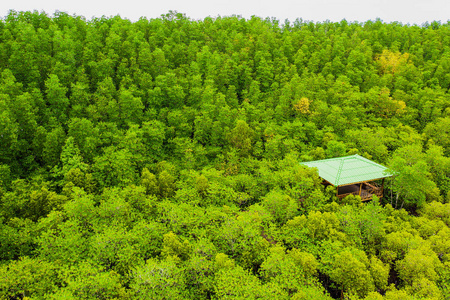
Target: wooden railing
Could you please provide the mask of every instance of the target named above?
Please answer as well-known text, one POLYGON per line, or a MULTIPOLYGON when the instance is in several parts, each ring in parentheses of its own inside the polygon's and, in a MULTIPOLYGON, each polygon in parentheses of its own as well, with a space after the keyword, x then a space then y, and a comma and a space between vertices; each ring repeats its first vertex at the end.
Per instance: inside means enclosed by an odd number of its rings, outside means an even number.
POLYGON ((338 194, 337 197, 340 199, 342 199, 350 195, 355 195, 355 196, 359 195, 359 190, 358 192, 354 192, 342 194, 338 194))
POLYGON ((379 196, 377 197, 382 197, 383 191, 383 187, 375 183, 371 184, 367 183, 366 184, 369 188, 368 187, 368 192, 372 194, 379 196))
POLYGON ((362 201, 365 201, 370 200, 374 197, 372 196, 375 195, 380 198, 382 197, 383 192, 382 187, 375 183, 369 184, 370 183, 365 183, 365 186, 366 184, 368 188, 366 189, 362 189, 360 195, 360 191, 357 191, 343 194, 339 194, 336 196, 340 199, 342 199, 350 195, 360 196, 362 201))

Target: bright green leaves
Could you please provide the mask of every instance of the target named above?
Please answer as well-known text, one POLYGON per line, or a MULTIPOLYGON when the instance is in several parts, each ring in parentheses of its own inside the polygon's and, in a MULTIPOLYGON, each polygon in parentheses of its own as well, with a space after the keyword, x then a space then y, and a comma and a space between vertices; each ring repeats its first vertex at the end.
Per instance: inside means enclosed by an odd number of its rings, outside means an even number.
POLYGON ((332 140, 327 143, 325 152, 327 158, 341 157, 346 155, 346 148, 345 144, 341 141, 338 141, 332 140))
POLYGON ((29 183, 21 179, 11 182, 11 191, 1 195, 1 205, 0 216, 8 220, 14 218, 27 218, 36 221, 41 218, 46 216, 50 211, 62 208, 63 204, 67 201, 67 197, 57 193, 49 189, 48 183, 43 182, 35 183, 29 183))
POLYGON ((408 284, 412 284, 416 280, 420 278, 425 278, 432 281, 436 281, 438 277, 437 269, 441 267, 441 263, 438 259, 436 254, 430 251, 424 251, 424 249, 410 249, 406 254, 404 258, 396 263, 396 267, 400 277, 404 282, 408 284))
POLYGON ((0 298, 64 299, 214 299, 229 298, 316 299, 339 298, 342 291, 350 298, 384 299, 449 298, 450 221, 449 140, 449 78, 448 27, 437 23, 415 26, 368 21, 364 24, 296 21, 293 25, 273 19, 222 17, 194 20, 173 11, 159 18, 134 22, 117 17, 90 20, 58 12, 52 17, 36 12, 12 12, 0 22, 0 271, 0 298), (337 202, 335 187, 324 188, 316 171, 298 165, 302 161, 357 153, 389 165, 397 177, 384 185, 385 191, 398 193, 384 208, 374 202, 362 204, 358 196, 337 202))
POLYGON ((46 99, 48 104, 49 114, 49 118, 56 118, 61 124, 65 124, 67 122, 67 118, 69 105, 69 99, 66 97, 67 89, 61 84, 57 75, 51 74, 45 82, 46 90, 46 99))
POLYGON ((265 210, 259 210, 256 207, 255 210, 243 213, 235 218, 230 215, 215 231, 213 240, 220 251, 234 258, 236 258, 240 265, 250 268, 255 267, 261 264, 266 254, 270 244, 271 237, 267 236, 271 233, 262 231, 263 227, 268 220, 265 210))
POLYGON ((79 118, 87 116, 87 112, 88 108, 91 103, 92 95, 89 91, 89 83, 86 77, 84 75, 80 80, 76 82, 71 84, 71 94, 69 98, 71 108, 69 113, 71 118, 77 117, 79 118))
POLYGON ((352 242, 355 245, 359 248, 363 248, 366 252, 375 255, 381 242, 385 236, 384 222, 386 218, 386 215, 380 205, 376 202, 372 202, 358 208, 347 205, 340 209, 337 215, 341 225, 341 229, 352 242))
POLYGON ((77 169, 81 171, 86 171, 88 167, 84 162, 83 164, 83 159, 80 154, 80 151, 74 142, 74 137, 69 137, 66 141, 64 146, 62 149, 60 159, 62 166, 61 172, 65 176, 69 171, 73 169, 77 169))
POLYGON ((298 208, 298 204, 295 200, 288 196, 278 191, 272 191, 265 196, 262 202, 263 206, 271 213, 273 217, 275 222, 282 224, 288 220, 294 217, 297 213, 298 208))
POLYGON ((58 268, 54 263, 44 260, 23 257, 20 260, 14 261, 9 264, 0 266, 0 272, 2 275, 0 279, 0 297, 4 298, 11 297, 28 297, 34 299, 45 299, 44 295, 56 291, 57 286, 61 284, 61 280, 58 275, 58 268))
POLYGON ((166 170, 162 170, 158 175, 158 187, 159 195, 163 198, 173 197, 175 190, 175 177, 166 170))
POLYGON ((373 281, 370 272, 367 268, 368 266, 368 262, 365 254, 359 253, 362 257, 359 257, 348 250, 344 249, 334 255, 334 259, 329 272, 330 278, 341 286, 343 290, 350 292, 356 292, 359 296, 363 296, 374 289, 373 281))
POLYGON ((210 253, 202 253, 203 249, 199 249, 199 253, 191 258, 186 264, 186 277, 190 294, 192 298, 206 298, 211 294, 214 289, 215 283, 215 278, 214 274, 216 270, 216 266, 214 265, 214 261, 210 259, 210 253))
POLYGON ((385 289, 387 286, 390 268, 373 255, 370 260, 364 251, 351 247, 345 247, 342 243, 329 241, 322 243, 322 247, 320 251, 321 264, 319 270, 330 276, 328 277, 338 285, 333 287, 342 294, 344 292, 349 295, 357 295, 361 298, 376 289, 385 289))
POLYGON ((252 149, 252 145, 253 131, 249 126, 244 120, 238 120, 235 127, 231 131, 228 138, 229 142, 238 152, 241 156, 245 156, 249 155, 252 149))
POLYGON ((144 122, 141 127, 143 142, 146 148, 148 160, 152 162, 161 160, 164 156, 164 151, 163 144, 166 137, 166 128, 165 124, 155 120, 152 121, 144 122))
POLYGON ((394 154, 389 165, 395 176, 393 183, 394 183, 394 189, 397 193, 396 206, 401 204, 397 202, 397 201, 400 196, 403 198, 401 207, 403 207, 403 203, 415 205, 420 208, 425 202, 428 196, 435 194, 436 184, 430 180, 431 175, 420 145, 409 145, 397 150, 394 154))
POLYGON ((8 96, 2 94, 0 97, 0 142, 2 146, 0 149, 0 158, 2 162, 7 162, 12 163, 14 155, 12 154, 17 150, 18 144, 18 135, 18 131, 19 125, 15 121, 13 115, 9 109, 7 105, 7 101, 9 101, 8 96))
POLYGON ((286 297, 285 293, 277 291, 276 287, 273 287, 269 285, 262 285, 256 276, 251 274, 239 266, 235 266, 237 267, 221 269, 216 276, 215 293, 217 298, 238 299, 255 299, 259 298, 268 299, 270 298, 285 299, 286 297))
POLYGON ((306 225, 307 230, 308 228, 308 233, 312 239, 323 239, 332 235, 336 234, 336 230, 339 225, 339 221, 337 217, 334 213, 330 213, 328 212, 322 213, 319 211, 309 213, 306 225))
POLYGON ((399 273, 399 277, 402 279, 407 291, 414 295, 420 295, 424 297, 429 297, 433 299, 441 299, 441 292, 437 287, 436 282, 439 278, 439 274, 446 268, 440 262, 435 253, 425 248, 410 249, 403 259, 398 261, 396 264, 396 269, 399 273))
POLYGON ((28 219, 13 218, 6 222, 3 219, 0 225, 0 259, 6 261, 16 259, 20 257, 30 256, 35 248, 34 240, 37 233, 35 223, 28 219))
POLYGON ((142 102, 140 97, 133 96, 133 91, 122 88, 119 92, 118 99, 118 108, 120 113, 119 118, 122 124, 127 125, 131 123, 138 124, 142 123, 144 106, 142 102))
POLYGON ((422 207, 419 214, 432 220, 437 219, 442 220, 448 227, 450 224, 450 203, 445 203, 445 204, 438 202, 434 201, 432 202, 427 204, 422 207))
POLYGON ((384 290, 387 288, 390 270, 390 266, 387 264, 385 264, 375 256, 371 256, 369 263, 370 265, 369 270, 373 279, 374 283, 377 289, 384 290))
POLYGON ((166 73, 166 74, 157 76, 155 79, 155 86, 153 91, 149 92, 149 97, 148 104, 153 107, 160 108, 167 107, 171 109, 181 108, 184 101, 186 95, 183 88, 181 84, 181 79, 177 78, 174 73, 166 73))
POLYGON ((292 295, 302 290, 305 285, 317 284, 313 278, 317 271, 318 263, 312 254, 302 252, 294 248, 286 253, 286 251, 283 247, 277 246, 270 249, 270 254, 262 264, 261 267, 261 273, 265 282, 270 282, 280 287, 290 295, 292 295))
POLYGON ((140 180, 141 186, 145 187, 146 194, 151 195, 157 195, 159 190, 157 181, 156 176, 152 173, 146 168, 145 167, 142 171, 141 176, 141 182, 140 180))
POLYGON ((46 188, 42 186, 41 190, 32 191, 30 195, 29 194, 29 199, 27 211, 27 217, 35 221, 42 216, 46 216, 50 211, 55 210, 61 210, 64 204, 67 200, 67 197, 63 195, 60 195, 52 191, 50 191, 46 188))
POLYGON ((157 47, 152 53, 149 48, 144 44, 140 50, 138 61, 140 65, 142 70, 149 73, 153 78, 157 78, 159 75, 163 75, 167 73, 168 67, 168 62, 163 51, 157 47))
POLYGON ((70 220, 63 223, 57 224, 56 228, 48 230, 42 233, 42 235, 37 238, 38 247, 37 248, 40 256, 50 261, 60 261, 65 264, 72 265, 77 263, 86 259, 87 250, 88 246, 86 236, 86 230, 80 223, 75 220, 70 220))
MULTIPOLYGON (((98 156, 98 150, 96 149, 100 143, 99 137, 100 135, 100 129, 95 127, 92 121, 88 119, 84 118, 72 118, 68 125, 68 137, 73 139, 74 146, 78 147, 79 150, 82 157, 85 162, 93 162, 94 156, 98 156)), ((66 141, 66 144, 71 142, 66 141)))
POLYGON ((134 266, 142 262, 143 258, 141 250, 137 245, 139 240, 132 231, 127 231, 126 228, 120 225, 115 225, 103 228, 97 228, 97 233, 92 237, 90 245, 90 253, 93 260, 107 270, 113 270, 119 274, 124 275, 129 273, 134 266))
POLYGON ((169 259, 165 260, 150 259, 143 265, 137 267, 132 274, 130 287, 135 299, 169 299, 186 298, 186 280, 183 268, 181 268, 176 264, 176 260, 169 259))
POLYGON ((93 175, 102 187, 120 186, 123 187, 135 182, 137 175, 132 159, 132 154, 126 149, 119 150, 114 147, 110 147, 105 149, 104 155, 96 157, 93 167, 93 175))
POLYGON ((187 240, 181 241, 180 240, 177 236, 177 235, 172 232, 170 232, 164 235, 162 253, 163 257, 176 257, 180 259, 185 260, 189 259, 190 254, 191 250, 191 246, 189 242, 187 240))
POLYGON ((49 132, 47 133, 44 144, 43 153, 43 158, 48 168, 52 169, 51 168, 59 164, 61 152, 65 142, 66 135, 62 127, 59 126, 54 128, 49 132))
POLYGON ((53 299, 94 299, 102 299, 121 298, 126 296, 126 293, 120 282, 120 278, 117 273, 110 271, 105 271, 88 262, 82 262, 77 265, 63 271, 62 277, 64 278, 64 286, 50 296, 53 299))
POLYGON ((272 83, 273 77, 274 77, 273 73, 274 73, 273 69, 274 69, 273 63, 270 58, 271 57, 265 57, 265 53, 260 51, 259 51, 255 53, 255 62, 256 66, 255 70, 256 76, 256 80, 260 83, 261 87, 261 91, 264 92, 268 91, 272 83))

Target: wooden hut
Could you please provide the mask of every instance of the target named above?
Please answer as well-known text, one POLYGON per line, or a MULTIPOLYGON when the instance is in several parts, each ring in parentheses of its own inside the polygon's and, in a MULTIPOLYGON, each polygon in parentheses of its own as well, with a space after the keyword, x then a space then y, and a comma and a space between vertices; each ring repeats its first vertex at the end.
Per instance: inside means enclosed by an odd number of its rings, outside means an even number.
POLYGON ((392 176, 387 170, 387 168, 370 160, 358 155, 349 156, 315 161, 305 162, 301 164, 314 168, 317 168, 320 176, 326 185, 332 185, 336 187, 336 196, 341 199, 349 195, 359 195, 362 201, 367 201, 372 199, 374 194, 379 198, 383 197, 384 179, 392 176))

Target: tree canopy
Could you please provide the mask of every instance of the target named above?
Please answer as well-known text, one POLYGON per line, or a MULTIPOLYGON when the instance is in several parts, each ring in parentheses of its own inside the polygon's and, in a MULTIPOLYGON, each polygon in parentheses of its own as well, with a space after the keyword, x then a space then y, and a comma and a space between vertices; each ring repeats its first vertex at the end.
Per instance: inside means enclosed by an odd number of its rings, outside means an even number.
POLYGON ((450 23, 431 22, 418 26, 377 20, 364 22, 283 22, 269 18, 230 16, 193 20, 181 13, 171 12, 154 19, 142 18, 135 23, 117 16, 90 19, 61 12, 54 13, 10 11, 0 22, 0 299, 338 299, 449 299, 450 291, 450 23), (387 166, 395 176, 386 182, 384 198, 363 204, 357 195, 338 200, 332 187, 324 189, 317 171, 299 164, 305 161, 357 154, 387 166))

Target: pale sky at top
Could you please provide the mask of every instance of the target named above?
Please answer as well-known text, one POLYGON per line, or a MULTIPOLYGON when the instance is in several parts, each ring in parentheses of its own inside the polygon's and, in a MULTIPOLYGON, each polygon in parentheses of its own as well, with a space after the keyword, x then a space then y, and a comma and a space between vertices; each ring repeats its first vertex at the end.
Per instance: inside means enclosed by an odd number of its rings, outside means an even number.
POLYGON ((192 19, 202 19, 208 16, 214 17, 219 16, 240 15, 246 18, 255 15, 263 18, 275 17, 283 22, 286 18, 293 22, 296 18, 315 21, 339 21, 343 19, 362 22, 379 18, 385 22, 399 21, 405 24, 420 24, 437 20, 446 23, 450 18, 450 0, 252 0, 248 1, 238 0, 158 0, 139 1, 135 0, 115 1, 76 0, 72 1, 40 0, 1 0, 0 5, 0 15, 3 19, 11 8, 17 11, 28 10, 44 11, 51 16, 57 10, 66 12, 70 14, 82 15, 88 19, 95 17, 120 15, 121 17, 136 21, 142 16, 149 18, 156 18, 170 10, 174 10, 184 13, 192 19))

